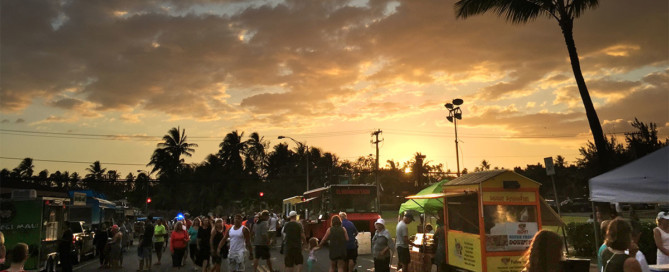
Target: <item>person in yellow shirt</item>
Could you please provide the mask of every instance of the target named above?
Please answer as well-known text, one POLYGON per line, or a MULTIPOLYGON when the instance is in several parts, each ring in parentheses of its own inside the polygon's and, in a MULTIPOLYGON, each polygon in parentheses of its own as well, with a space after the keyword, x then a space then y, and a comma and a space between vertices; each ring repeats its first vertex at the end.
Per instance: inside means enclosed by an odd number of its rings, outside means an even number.
POLYGON ((157 257, 157 261, 155 265, 160 265, 161 263, 161 258, 164 251, 165 245, 165 240, 167 235, 167 231, 163 220, 162 219, 158 219, 154 229, 154 247, 157 257))

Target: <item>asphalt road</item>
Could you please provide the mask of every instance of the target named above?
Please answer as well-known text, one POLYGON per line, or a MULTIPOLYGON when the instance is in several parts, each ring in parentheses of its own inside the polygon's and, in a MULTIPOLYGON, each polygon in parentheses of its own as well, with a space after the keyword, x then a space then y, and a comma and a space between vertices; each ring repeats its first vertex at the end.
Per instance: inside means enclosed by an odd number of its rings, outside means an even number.
MULTIPOLYGON (((97 258, 84 261, 79 265, 75 266, 74 271, 80 272, 97 271, 135 271, 138 269, 139 259, 137 255, 136 241, 133 246, 128 249, 124 254, 123 264, 121 269, 100 269, 98 260, 97 258)), ((316 252, 318 260, 314 268, 313 272, 327 272, 329 268, 330 262, 328 256, 328 248, 326 247, 316 252)), ((271 249, 271 259, 274 269, 278 271, 285 271, 283 256, 279 252, 279 247, 275 247, 271 249)), ((160 266, 152 265, 152 271, 172 271, 176 270, 171 267, 172 263, 171 256, 168 248, 163 255, 160 266)), ((373 271, 373 261, 370 255, 362 255, 358 257, 358 262, 356 267, 358 272, 369 271, 373 271)), ((195 271, 195 266, 189 258, 180 271, 195 271)), ((270 270, 264 264, 265 262, 261 259, 260 264, 259 271, 266 272, 270 270)), ((247 260, 246 272, 253 272, 252 262, 247 260)), ((221 271, 225 272, 229 271, 224 260, 221 271)), ((302 271, 306 272, 306 258, 308 253, 304 251, 305 265, 302 271)), ((156 263, 156 257, 154 252, 153 262, 156 263)), ((394 269, 397 260, 393 260, 393 267, 394 269)), ((390 271, 396 271, 393 269, 390 271)))

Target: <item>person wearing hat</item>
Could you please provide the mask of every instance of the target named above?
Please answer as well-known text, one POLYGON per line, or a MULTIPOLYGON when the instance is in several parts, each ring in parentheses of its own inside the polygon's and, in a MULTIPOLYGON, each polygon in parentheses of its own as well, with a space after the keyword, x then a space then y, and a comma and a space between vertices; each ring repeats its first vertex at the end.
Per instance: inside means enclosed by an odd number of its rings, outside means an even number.
POLYGON ((390 272, 390 262, 392 258, 392 254, 395 250, 395 246, 390 234, 385 227, 385 223, 384 219, 380 218, 375 222, 375 227, 376 231, 372 239, 372 251, 374 263, 374 268, 376 272, 390 272))
POLYGON ((290 221, 284 225, 283 231, 285 240, 284 251, 284 263, 287 271, 293 271, 294 268, 297 272, 301 271, 303 262, 302 248, 305 243, 306 245, 306 238, 301 224, 297 220, 297 211, 291 211, 288 216, 290 221))
POLYGON ((657 249, 657 265, 669 264, 669 212, 665 211, 662 211, 658 213, 656 220, 657 227, 653 229, 654 239, 657 249))
POLYGON ((407 225, 414 221, 413 215, 407 212, 405 212, 403 219, 397 224, 396 231, 396 243, 398 259, 398 270, 403 269, 402 271, 407 272, 409 271, 410 255, 409 246, 416 246, 411 242, 409 241, 408 234, 408 227, 407 225))

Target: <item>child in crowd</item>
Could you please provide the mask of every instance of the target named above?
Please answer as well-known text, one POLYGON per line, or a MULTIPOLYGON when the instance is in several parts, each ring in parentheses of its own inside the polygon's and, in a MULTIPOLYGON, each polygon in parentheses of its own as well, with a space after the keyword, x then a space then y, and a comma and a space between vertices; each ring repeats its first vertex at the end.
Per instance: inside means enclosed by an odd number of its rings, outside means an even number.
POLYGON ((317 261, 317 259, 314 252, 321 248, 318 247, 319 242, 318 238, 314 237, 313 237, 309 239, 309 254, 307 262, 307 272, 312 272, 314 266, 317 261))

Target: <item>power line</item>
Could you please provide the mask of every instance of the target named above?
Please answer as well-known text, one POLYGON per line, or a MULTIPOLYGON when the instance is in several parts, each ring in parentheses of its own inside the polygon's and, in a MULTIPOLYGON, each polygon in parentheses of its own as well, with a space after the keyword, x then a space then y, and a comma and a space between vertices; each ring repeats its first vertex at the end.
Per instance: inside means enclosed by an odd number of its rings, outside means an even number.
MULTIPOLYGON (((83 164, 91 164, 91 162, 75 161, 55 160, 40 159, 36 159, 32 158, 33 161, 44 162, 55 162, 62 163, 83 164)), ((146 164, 125 163, 107 162, 100 162, 101 164, 110 165, 132 166, 146 166, 146 164)), ((22 160, 26 158, 8 157, 0 157, 0 159, 17 160, 22 160)))
MULTIPOLYGON (((0 134, 6 135, 65 139, 88 140, 127 141, 138 141, 157 142, 162 141, 162 136, 136 135, 109 134, 73 133, 38 131, 0 129, 0 134)), ((571 138, 590 138, 586 135, 581 136, 577 135, 535 135, 513 136, 506 136, 483 134, 463 134, 461 138, 478 139, 548 139, 571 138)), ((420 131, 396 129, 390 129, 385 132, 396 135, 427 137, 450 138, 454 136, 449 133, 426 131, 420 131)), ((336 137, 367 134, 369 130, 350 130, 348 131, 338 131, 311 133, 296 134, 303 138, 313 138, 336 137)), ((188 138, 198 140, 198 142, 218 142, 223 140, 225 136, 188 136, 188 138)), ((633 133, 634 132, 611 132, 606 134, 613 135, 617 135, 633 133)))
MULTIPOLYGON (((536 135, 514 136, 504 136, 485 134, 461 134, 462 137, 471 138, 477 138, 510 139, 524 139, 547 138, 575 138, 590 137, 587 135, 580 136, 578 135, 536 135)), ((452 137, 452 134, 448 133, 427 131, 401 130, 403 129, 387 129, 384 131, 394 134, 404 135, 419 136, 446 137, 452 137)), ((627 134, 632 132, 614 132, 606 133, 609 135, 614 135, 627 134)))
MULTIPOLYGON (((51 138, 74 139, 103 140, 117 140, 152 141, 161 141, 163 136, 145 135, 134 135, 112 134, 71 133, 38 131, 36 131, 0 129, 0 134, 20 136, 43 137, 51 138)), ((361 134, 367 134, 368 130, 351 130, 347 131, 325 132, 296 134, 294 135, 300 135, 300 138, 319 138, 326 137, 343 136, 361 134)), ((226 136, 187 136, 191 139, 199 139, 199 141, 206 141, 206 139, 212 139, 212 141, 222 141, 226 136)))

